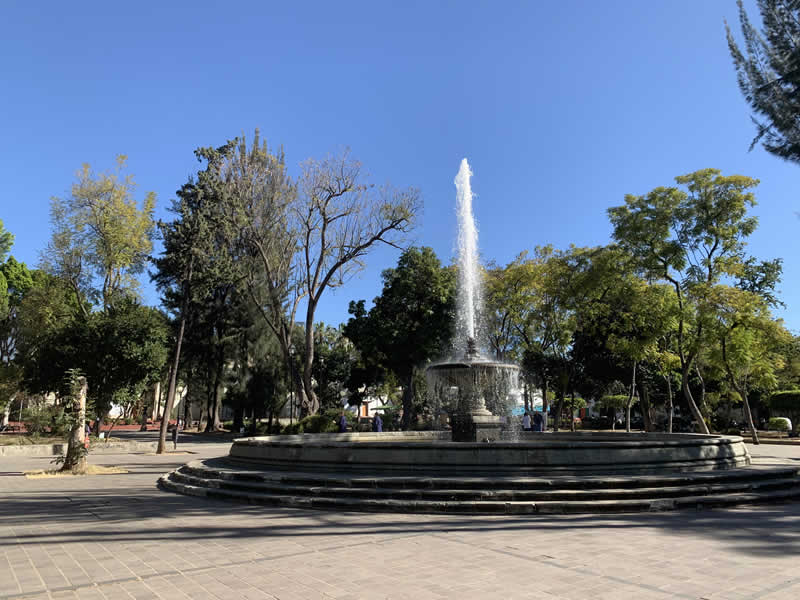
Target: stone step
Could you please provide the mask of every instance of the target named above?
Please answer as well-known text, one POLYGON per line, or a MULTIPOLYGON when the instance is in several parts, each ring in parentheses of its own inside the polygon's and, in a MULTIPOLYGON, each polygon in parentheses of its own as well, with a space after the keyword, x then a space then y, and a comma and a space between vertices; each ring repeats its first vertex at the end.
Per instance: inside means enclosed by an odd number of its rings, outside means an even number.
POLYGON ((578 489, 504 489, 501 482, 494 482, 491 489, 403 488, 376 488, 343 486, 339 487, 329 486, 288 484, 280 482, 210 477, 210 472, 198 477, 196 469, 186 474, 183 468, 171 474, 171 479, 180 483, 208 488, 244 491, 252 491, 256 493, 295 496, 330 497, 334 498, 345 497, 370 499, 427 500, 439 501, 444 500, 470 501, 481 500, 510 501, 543 501, 560 500, 579 501, 584 500, 650 498, 669 498, 783 489, 800 486, 800 477, 778 477, 756 480, 733 479, 728 482, 665 487, 615 488, 612 480, 606 488, 578 489))
POLYGON ((789 501, 800 498, 800 485, 794 485, 786 489, 764 489, 735 493, 722 493, 664 498, 522 501, 472 500, 409 500, 390 498, 314 497, 285 494, 266 494, 251 490, 223 489, 193 485, 174 480, 169 473, 160 478, 159 486, 167 490, 189 495, 257 504, 317 509, 331 509, 349 511, 371 511, 409 513, 533 514, 600 513, 644 512, 681 509, 698 509, 757 503, 789 501))
POLYGON ((304 473, 241 468, 237 465, 228 461, 210 461, 194 461, 180 468, 181 472, 202 478, 247 482, 256 482, 307 487, 416 489, 444 489, 485 490, 491 487, 509 490, 582 490, 616 488, 620 489, 670 487, 693 485, 708 485, 733 482, 753 482, 778 478, 788 478, 800 476, 800 467, 747 468, 713 471, 666 473, 658 475, 600 476, 585 476, 577 477, 548 475, 543 477, 470 477, 390 476, 373 474, 369 476, 344 474, 318 473, 304 473))

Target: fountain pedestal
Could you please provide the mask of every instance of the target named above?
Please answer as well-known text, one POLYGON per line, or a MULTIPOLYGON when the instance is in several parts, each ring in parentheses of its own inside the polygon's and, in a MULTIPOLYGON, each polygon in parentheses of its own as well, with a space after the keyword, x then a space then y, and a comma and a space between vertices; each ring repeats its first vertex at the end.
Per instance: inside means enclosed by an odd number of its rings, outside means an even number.
POLYGON ((457 442, 471 442, 498 441, 501 437, 501 430, 504 424, 504 418, 488 414, 476 414, 472 413, 460 414, 458 413, 453 415, 451 423, 452 431, 452 441, 457 442))

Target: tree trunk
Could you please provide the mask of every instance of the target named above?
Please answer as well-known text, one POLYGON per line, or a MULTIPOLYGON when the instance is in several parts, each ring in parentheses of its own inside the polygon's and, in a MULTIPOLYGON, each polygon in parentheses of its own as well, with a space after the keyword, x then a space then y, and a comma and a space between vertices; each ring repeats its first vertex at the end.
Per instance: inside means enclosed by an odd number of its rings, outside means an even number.
POLYGON ((8 426, 9 422, 10 414, 11 410, 11 406, 17 394, 11 396, 6 405, 4 411, 1 426, 8 426))
POLYGON ((673 426, 673 394, 671 384, 671 378, 670 374, 664 375, 667 385, 667 415, 668 421, 667 432, 672 434, 673 426))
POLYGON ((562 392, 557 398, 555 404, 554 427, 554 431, 558 432, 560 425, 561 415, 563 408, 563 404, 564 398, 562 392))
POLYGON ((575 420, 574 410, 575 400, 575 394, 574 389, 571 393, 570 411, 571 417, 570 419, 571 423, 570 427, 572 432, 576 431, 575 420))
POLYGON ((688 383, 689 373, 691 366, 690 362, 685 362, 682 367, 681 378, 681 387, 685 398, 696 423, 701 433, 709 434, 709 430, 706 424, 702 414, 695 402, 688 383))
POLYGON ((546 378, 542 378, 543 386, 542 390, 543 404, 542 408, 543 412, 543 425, 542 430, 543 432, 547 431, 548 423, 548 383, 546 378))
POLYGON ((760 443, 750 407, 746 389, 736 386, 737 391, 742 398, 744 411, 752 439, 752 443, 755 445, 759 445, 760 443))
POLYGON ((222 376, 220 375, 217 380, 215 387, 213 412, 211 416, 212 422, 212 431, 218 431, 222 429, 221 411, 222 405, 222 400, 224 393, 224 384, 222 376))
POLYGON ((160 408, 161 390, 161 382, 157 381, 154 385, 153 392, 153 399, 152 414, 151 418, 154 423, 159 419, 160 408))
POLYGON ((87 451, 84 446, 85 440, 85 416, 87 389, 87 382, 86 378, 81 376, 77 378, 76 384, 78 385, 77 396, 72 398, 72 411, 75 418, 70 434, 67 452, 65 458, 61 471, 70 471, 74 474, 86 474, 88 465, 87 462, 87 451))
POLYGON ((414 396, 413 385, 413 370, 404 383, 402 400, 403 408, 402 430, 409 430, 412 422, 413 400, 414 396))
POLYGON ((631 408, 633 401, 634 395, 636 388, 636 376, 637 362, 633 361, 632 375, 628 399, 626 405, 626 432, 631 433, 631 408))
POLYGON ((700 383, 700 400, 697 407, 701 409, 705 407, 705 401, 706 391, 704 379, 700 371, 699 366, 695 362, 695 371, 697 376, 700 383))
POLYGON ((188 387, 184 385, 181 396, 183 400, 183 420, 184 428, 186 428, 190 425, 191 417, 190 400, 188 396, 188 387))
POLYGON ((650 432, 654 431, 652 408, 649 396, 649 389, 646 383, 641 378, 638 384, 639 388, 639 394, 642 412, 643 416, 644 428, 646 432, 650 432))
POLYGON ((317 413, 319 409, 319 401, 313 387, 312 369, 315 349, 314 344, 313 317, 315 308, 315 304, 312 298, 308 298, 306 326, 305 327, 305 350, 303 358, 303 381, 304 397, 302 398, 303 404, 303 416, 313 415, 317 413))
POLYGON ((233 432, 238 434, 244 426, 244 407, 241 403, 235 409, 233 422, 232 429, 233 427, 233 432))
MULTIPOLYGON (((180 361, 181 347, 185 329, 188 300, 185 297, 181 313, 181 317, 174 357, 170 370, 169 384, 164 412, 164 417, 161 421, 159 435, 159 439, 157 447, 156 454, 164 454, 166 446, 166 438, 168 423, 168 417, 172 410, 175 394, 177 377, 180 361)), ((155 404, 160 404, 157 398, 155 404)), ((160 383, 156 389, 160 390, 160 383)))

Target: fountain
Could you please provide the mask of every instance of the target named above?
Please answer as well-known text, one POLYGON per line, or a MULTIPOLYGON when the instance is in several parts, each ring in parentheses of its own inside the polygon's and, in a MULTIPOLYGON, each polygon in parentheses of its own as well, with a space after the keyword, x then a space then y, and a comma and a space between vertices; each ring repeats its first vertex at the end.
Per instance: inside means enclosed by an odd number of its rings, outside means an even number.
POLYGON ((533 433, 501 429, 520 374, 516 365, 491 360, 481 353, 481 292, 469 166, 465 158, 457 176, 459 228, 459 278, 457 334, 451 356, 426 369, 432 397, 450 410, 453 432, 444 431, 279 435, 235 439, 228 456, 191 462, 160 478, 159 487, 177 493, 259 504, 319 509, 400 512, 508 513, 623 512, 709 507, 800 498, 800 467, 796 465, 750 468, 750 456, 741 436, 685 434, 598 432, 533 433))
POLYGON ((429 366, 426 371, 429 393, 434 406, 447 407, 451 413, 452 439, 458 442, 494 441, 501 439, 501 431, 508 413, 508 400, 517 388, 519 369, 516 365, 491 360, 479 351, 480 319, 483 312, 481 276, 477 243, 478 235, 472 208, 473 197, 470 181, 472 173, 465 157, 454 181, 457 190, 458 250, 457 322, 453 356, 429 366), (487 396, 491 409, 487 408, 487 396))

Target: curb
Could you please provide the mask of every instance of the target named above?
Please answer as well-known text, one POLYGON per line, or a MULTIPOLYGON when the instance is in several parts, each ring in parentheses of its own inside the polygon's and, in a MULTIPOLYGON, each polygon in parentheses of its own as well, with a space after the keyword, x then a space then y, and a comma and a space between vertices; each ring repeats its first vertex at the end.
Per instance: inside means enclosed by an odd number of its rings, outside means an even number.
MULTIPOLYGON (((65 442, 61 443, 32 445, 14 445, 0 446, 0 457, 41 456, 55 456, 62 455, 66 452, 68 444, 65 442)), ((150 451, 156 449, 158 442, 120 441, 116 442, 95 442, 90 447, 90 454, 123 454, 135 451, 150 451)))

